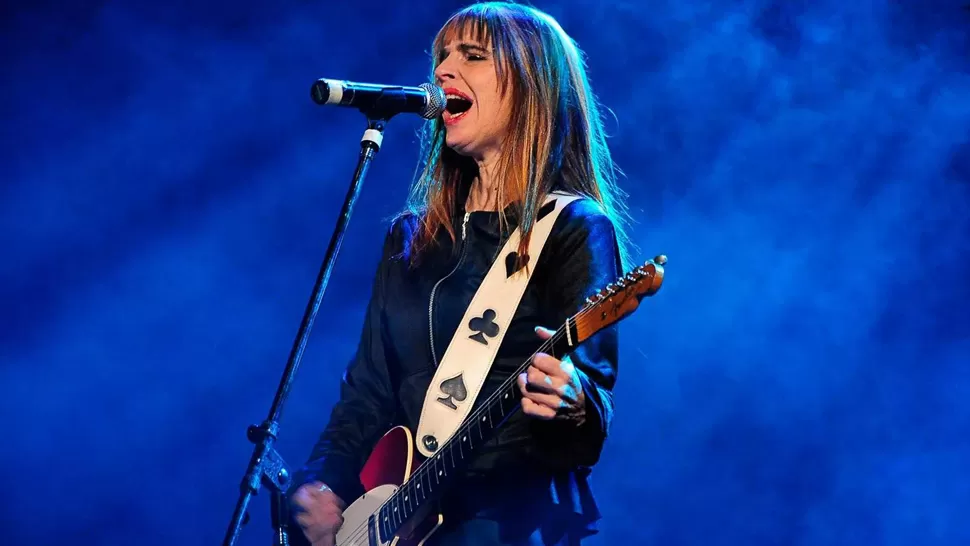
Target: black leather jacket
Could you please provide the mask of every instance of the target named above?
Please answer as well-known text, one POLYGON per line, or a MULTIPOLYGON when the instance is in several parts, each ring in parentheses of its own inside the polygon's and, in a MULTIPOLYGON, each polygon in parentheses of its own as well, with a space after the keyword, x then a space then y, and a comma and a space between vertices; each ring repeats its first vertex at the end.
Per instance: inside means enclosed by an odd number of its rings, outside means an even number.
MULTIPOLYGON (((328 484, 348 504, 364 493, 357 476, 375 443, 393 425, 405 425, 415 431, 427 389, 437 365, 467 307, 508 236, 499 232, 498 212, 455 212, 461 238, 453 246, 445 233, 439 238, 441 245, 426 252, 419 267, 409 270, 405 244, 417 227, 416 218, 407 215, 396 220, 387 233, 357 351, 341 382, 340 398, 294 487, 316 479, 328 484)), ((441 504, 455 513, 503 513, 512 518, 530 514, 521 524, 534 527, 548 521, 586 525, 600 517, 588 484, 589 469, 599 458, 613 411, 612 393, 617 371, 617 331, 615 326, 598 332, 569 356, 580 372, 586 400, 586 422, 580 426, 562 421, 542 421, 517 412, 469 465, 465 481, 441 504)), ((584 300, 622 274, 616 239, 611 221, 593 200, 581 199, 568 204, 556 222, 477 401, 482 400, 525 361, 541 343, 533 329, 539 325, 555 329, 583 306, 584 300)))

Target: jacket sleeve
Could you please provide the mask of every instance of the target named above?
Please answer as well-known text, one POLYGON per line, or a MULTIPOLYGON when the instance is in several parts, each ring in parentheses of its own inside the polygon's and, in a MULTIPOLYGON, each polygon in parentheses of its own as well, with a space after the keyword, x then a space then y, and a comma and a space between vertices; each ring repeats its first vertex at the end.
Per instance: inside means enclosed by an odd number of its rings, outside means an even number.
MULTIPOLYGON (((542 255, 545 283, 544 298, 548 303, 549 328, 556 329, 584 306, 587 299, 623 274, 617 239, 612 221, 594 201, 582 199, 572 203, 562 212, 548 244, 553 243, 552 252, 542 255)), ((556 420, 535 422, 536 433, 547 448, 544 455, 558 466, 570 468, 589 467, 598 462, 613 416, 613 391, 618 369, 618 328, 615 324, 596 333, 567 356, 576 368, 584 391, 586 415, 583 424, 556 420)))
POLYGON ((387 265, 393 250, 393 228, 387 235, 378 269, 374 276, 370 298, 365 313, 363 326, 356 352, 342 376, 338 400, 331 410, 329 420, 313 448, 307 461, 294 481, 291 492, 303 484, 313 481, 325 482, 341 499, 350 504, 364 492, 358 474, 375 443, 387 430, 394 417, 394 396, 388 364, 388 353, 385 346, 384 308, 387 265))

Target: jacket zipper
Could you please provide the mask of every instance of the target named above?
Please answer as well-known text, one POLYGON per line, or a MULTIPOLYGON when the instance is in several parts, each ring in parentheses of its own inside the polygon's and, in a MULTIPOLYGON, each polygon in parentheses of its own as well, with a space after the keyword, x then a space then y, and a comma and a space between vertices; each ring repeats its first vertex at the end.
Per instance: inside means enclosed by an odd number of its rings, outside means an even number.
POLYGON ((437 281, 432 290, 430 295, 428 312, 429 320, 429 327, 430 347, 435 369, 438 367, 438 361, 436 356, 433 329, 433 309, 435 294, 439 285, 446 279, 456 272, 462 262, 465 254, 466 247, 465 243, 466 233, 466 227, 470 216, 470 212, 465 212, 461 232, 461 239, 462 249, 458 261, 452 271, 437 281))

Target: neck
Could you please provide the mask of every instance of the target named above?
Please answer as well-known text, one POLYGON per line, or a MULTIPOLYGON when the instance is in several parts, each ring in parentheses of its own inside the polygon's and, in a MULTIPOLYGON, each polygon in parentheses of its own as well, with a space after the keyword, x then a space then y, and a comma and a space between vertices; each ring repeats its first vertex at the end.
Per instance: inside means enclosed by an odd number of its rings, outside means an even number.
POLYGON ((495 174, 495 161, 494 157, 485 157, 476 161, 478 165, 478 175, 472 182, 466 201, 466 210, 470 212, 478 210, 493 211, 497 211, 499 206, 498 201, 498 183, 495 174))

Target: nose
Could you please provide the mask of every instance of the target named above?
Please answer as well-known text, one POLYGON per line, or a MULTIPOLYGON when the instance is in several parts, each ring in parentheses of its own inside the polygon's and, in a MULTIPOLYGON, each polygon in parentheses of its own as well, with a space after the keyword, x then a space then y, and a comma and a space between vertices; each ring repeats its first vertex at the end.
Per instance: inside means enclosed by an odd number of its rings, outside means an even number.
POLYGON ((449 56, 435 68, 434 73, 437 85, 441 86, 446 81, 455 79, 455 73, 452 67, 453 63, 449 56))

